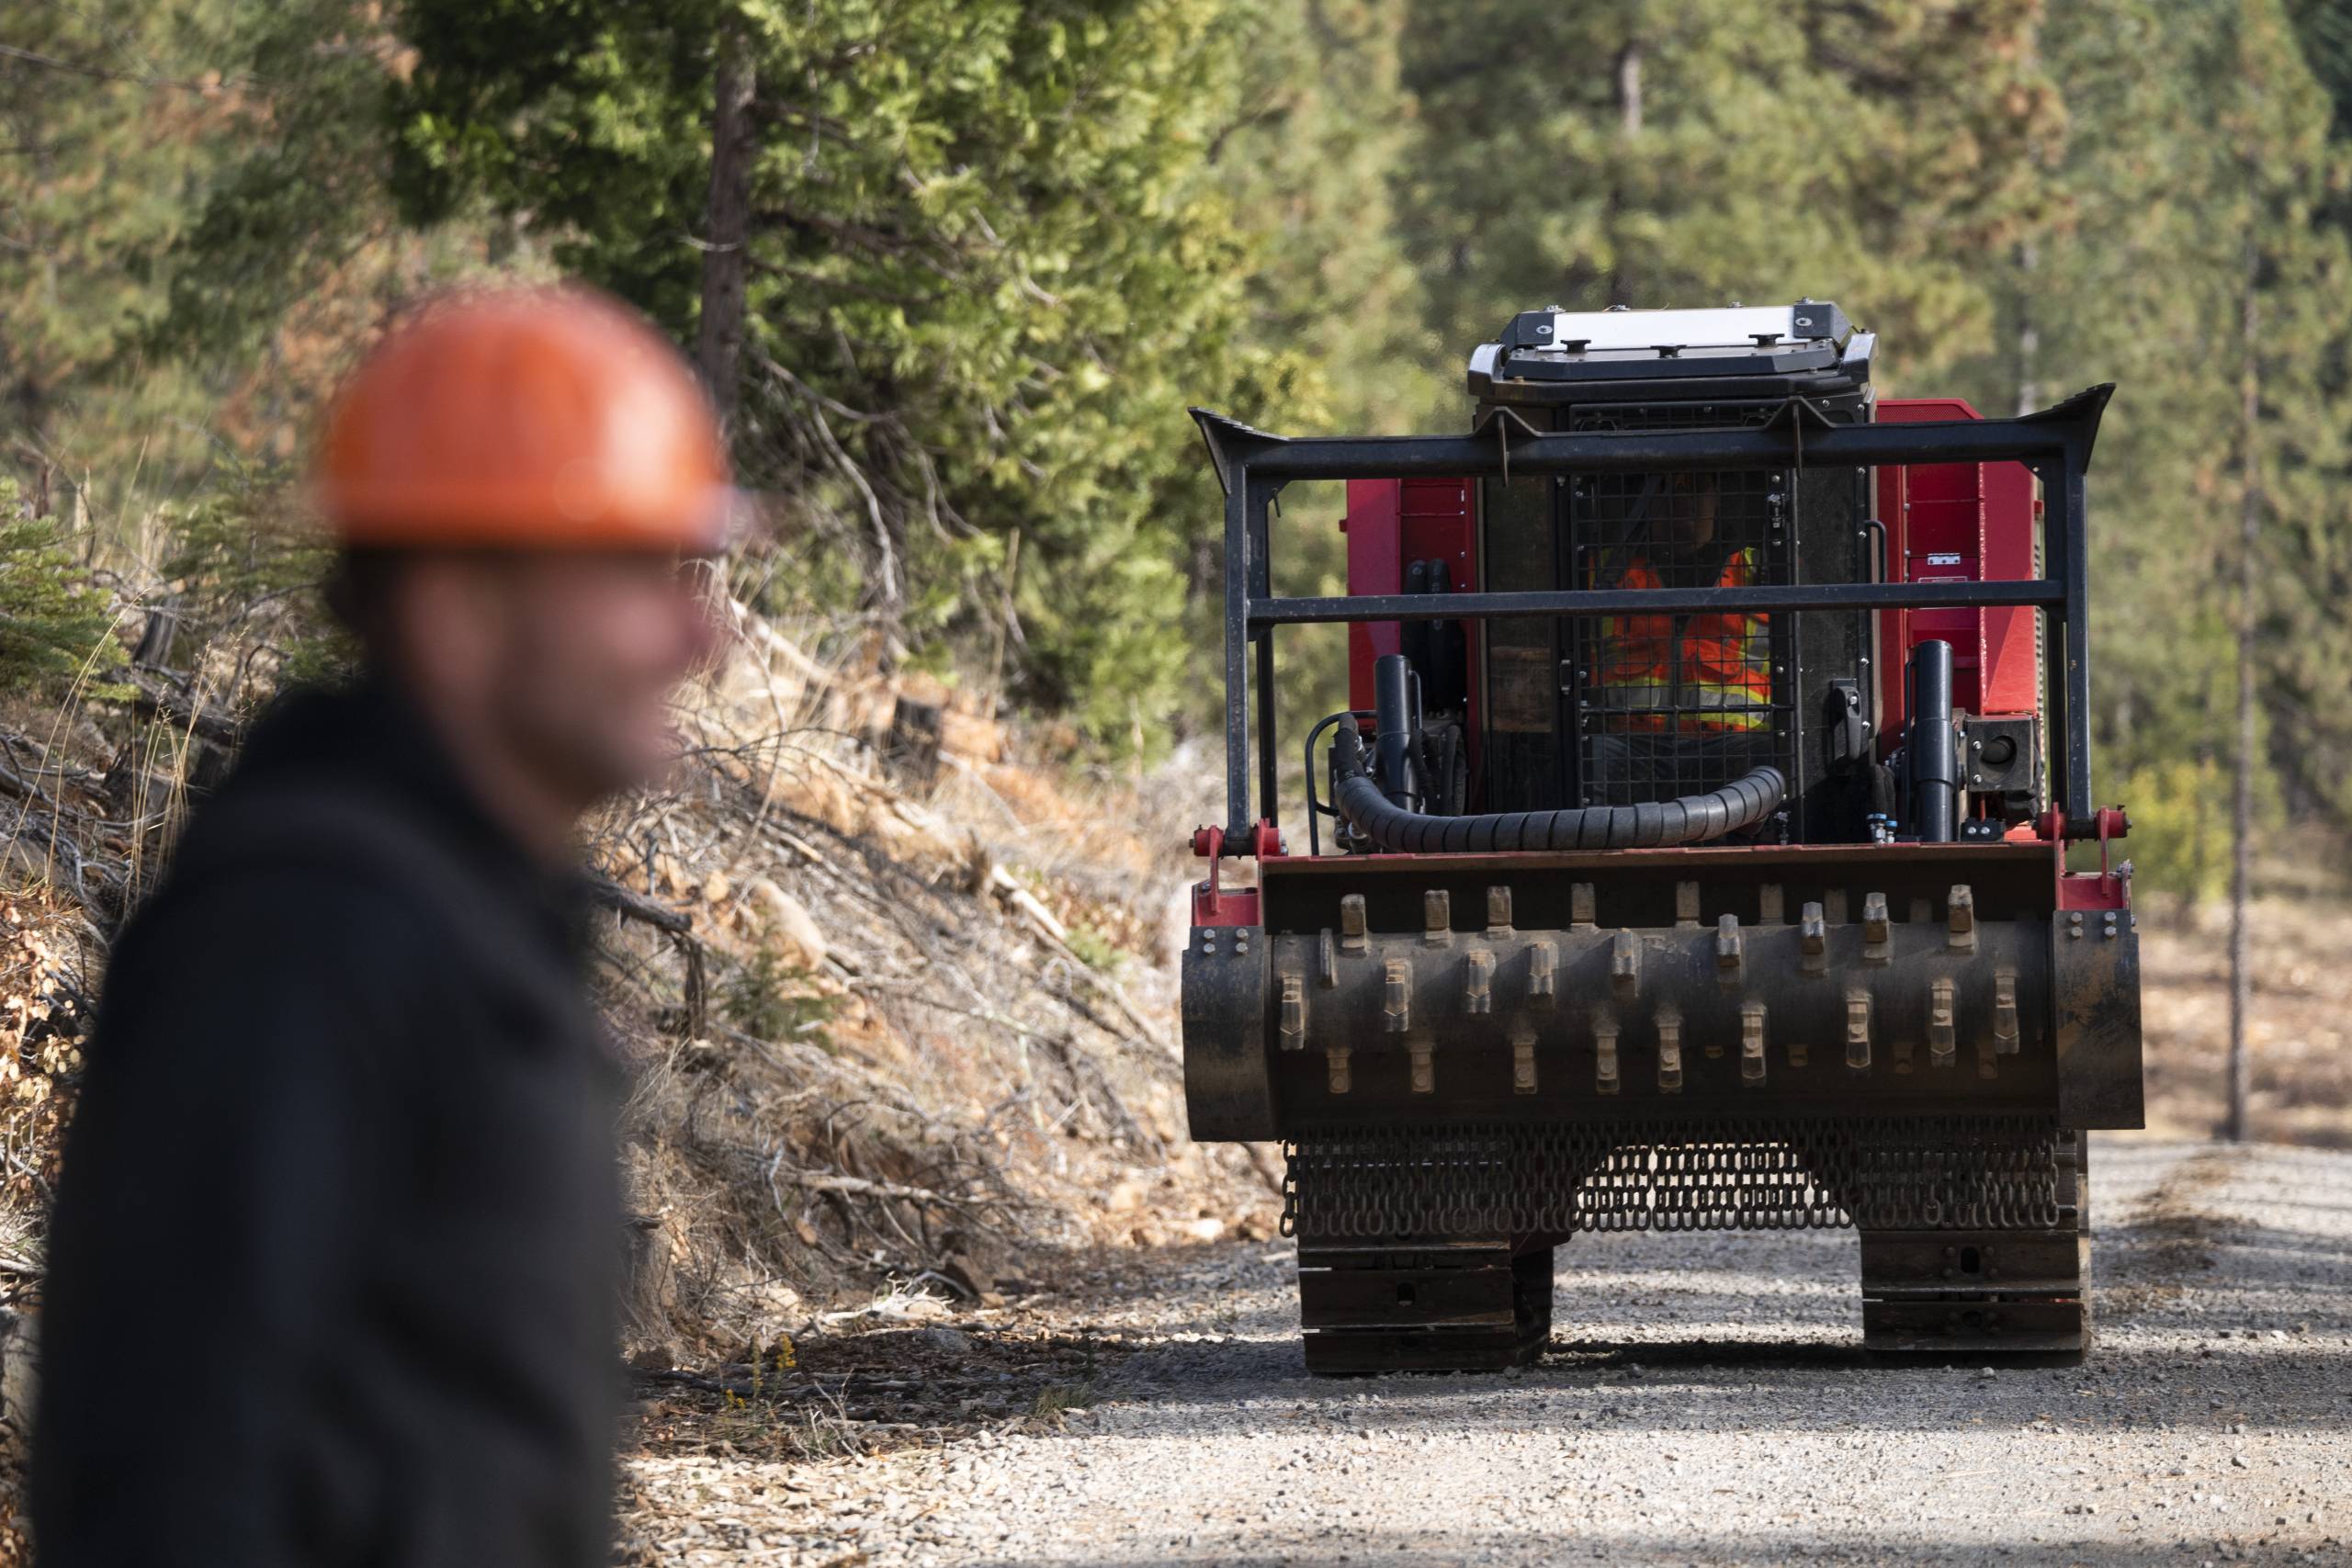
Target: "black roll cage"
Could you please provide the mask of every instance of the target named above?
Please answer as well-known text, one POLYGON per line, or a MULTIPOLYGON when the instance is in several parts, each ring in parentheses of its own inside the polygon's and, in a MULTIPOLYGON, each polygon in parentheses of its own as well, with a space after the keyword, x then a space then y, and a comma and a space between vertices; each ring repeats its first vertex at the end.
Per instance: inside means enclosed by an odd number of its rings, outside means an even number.
POLYGON ((2086 474, 2100 421, 2115 386, 2106 382, 2019 418, 1835 425, 1797 398, 1765 425, 1737 429, 1544 434, 1503 412, 1468 435, 1284 438, 1198 407, 1192 410, 1225 497, 1225 664, 1227 800, 1222 855, 1254 853, 1250 756, 1252 684, 1259 744, 1258 784, 1270 824, 1276 821, 1278 739, 1273 700, 1272 628, 1293 624, 1736 611, 1754 613, 2030 606, 2046 613, 2045 724, 2052 749, 2054 801, 2069 822, 2092 820, 2088 732, 2088 600, 2086 474), (1289 482, 1427 477, 1475 479, 1588 473, 1890 466, 1994 461, 2023 462, 2042 483, 2043 575, 2035 579, 1928 583, 1837 583, 1690 589, 1620 589, 1279 598, 1272 592, 1269 506, 1289 482))

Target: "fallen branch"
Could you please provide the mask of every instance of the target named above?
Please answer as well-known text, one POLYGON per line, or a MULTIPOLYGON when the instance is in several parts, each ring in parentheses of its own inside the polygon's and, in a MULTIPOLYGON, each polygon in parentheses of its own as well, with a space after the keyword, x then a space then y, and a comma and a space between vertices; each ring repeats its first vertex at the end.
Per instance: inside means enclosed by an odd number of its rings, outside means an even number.
POLYGON ((134 667, 126 673, 136 693, 131 706, 144 716, 162 719, 218 745, 232 748, 241 740, 243 726, 236 716, 214 705, 195 699, 168 676, 134 667))
POLYGON ((590 897, 599 907, 623 918, 647 924, 673 935, 686 935, 692 931, 693 919, 689 912, 668 906, 635 892, 602 874, 593 874, 587 879, 590 897))
MULTIPOLYGON (((1023 919, 1039 937, 1114 1007, 1134 1033, 1128 1043, 1143 1045, 1157 1061, 1173 1056, 1156 1030, 1134 1006, 1115 981, 1099 971, 1069 945, 1068 928, 1000 864, 990 869, 990 886, 1009 908, 1023 919)), ((1106 1027, 1105 1032, 1124 1038, 1122 1031, 1106 1027)))
POLYGON ((707 1026, 707 976, 704 946, 693 932, 691 913, 660 903, 627 888, 608 877, 592 872, 586 879, 590 897, 596 904, 621 918, 650 925, 669 935, 684 966, 684 1021, 681 1032, 687 1039, 701 1038, 707 1026))
POLYGON ((805 1190, 956 1206, 983 1205, 1008 1208, 1023 1208, 1039 1206, 1017 1201, 978 1194, 957 1197, 920 1187, 836 1174, 777 1171, 776 1179, 788 1180, 805 1190))

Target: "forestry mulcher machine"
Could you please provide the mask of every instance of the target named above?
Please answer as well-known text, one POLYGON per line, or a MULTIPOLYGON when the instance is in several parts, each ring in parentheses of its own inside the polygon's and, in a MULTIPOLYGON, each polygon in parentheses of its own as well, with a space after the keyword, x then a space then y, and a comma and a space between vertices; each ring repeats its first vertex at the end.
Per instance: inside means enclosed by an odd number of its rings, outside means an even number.
POLYGON ((1579 1231, 1858 1228, 1866 1348, 1976 1359, 2078 1354, 2088 1342, 2085 1131, 2143 1124, 2138 960, 2120 810, 2092 804, 2085 474, 2109 386, 2016 419, 1984 419, 1962 400, 1875 397, 1871 339, 1831 303, 1783 307, 1521 313, 1470 360, 1467 435, 1288 439, 1195 410, 1225 500, 1226 822, 1204 829, 1182 993, 1187 1102, 1196 1139, 1283 1141, 1307 1365, 1316 1371, 1500 1368, 1538 1355, 1549 1336, 1555 1248, 1579 1231), (1272 502, 1300 481, 1346 481, 1347 596, 1276 596, 1270 570, 1272 502), (1285 734, 1275 719, 1274 634, 1303 622, 1349 624, 1351 707, 1285 734), (1304 748, 1306 855, 1277 818, 1278 761, 1304 748))

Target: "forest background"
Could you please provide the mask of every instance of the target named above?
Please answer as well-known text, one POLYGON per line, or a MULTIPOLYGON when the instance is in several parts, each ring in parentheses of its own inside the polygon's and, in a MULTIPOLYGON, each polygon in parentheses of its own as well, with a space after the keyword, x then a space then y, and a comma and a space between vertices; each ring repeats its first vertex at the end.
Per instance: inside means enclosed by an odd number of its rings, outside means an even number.
MULTIPOLYGON (((2263 875, 2306 884, 2352 821, 2352 4, 2317 0, 10 0, 0 18, 0 689, 108 700, 155 605, 201 638, 267 608, 273 629, 210 695, 245 706, 312 650, 300 465, 323 395, 385 321, 432 288, 483 275, 586 276, 650 310, 711 376, 760 517, 734 584, 748 604, 824 631, 831 657, 928 671, 1054 726, 1077 751, 1149 767, 1214 724, 1219 508, 1184 407, 1200 402, 1287 433, 1460 428, 1462 363, 1518 309, 1834 299, 1880 336, 1883 392, 1965 396, 1989 414, 2039 407, 2094 380, 2121 383, 2092 474, 2098 793, 2132 804, 2143 879, 2183 894, 2218 891, 2229 870, 2230 764, 2250 690, 2263 875)), ((1337 591, 1337 505, 1305 504, 1283 521, 1283 586, 1337 591)), ((1340 645, 1319 628, 1298 634, 1283 693, 1294 714, 1336 705, 1340 645)))

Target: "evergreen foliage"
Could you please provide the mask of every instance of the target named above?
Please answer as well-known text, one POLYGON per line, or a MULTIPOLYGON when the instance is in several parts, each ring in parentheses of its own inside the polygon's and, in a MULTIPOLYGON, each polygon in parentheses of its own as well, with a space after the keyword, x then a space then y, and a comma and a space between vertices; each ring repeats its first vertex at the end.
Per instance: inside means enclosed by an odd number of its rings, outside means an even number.
POLYGON ((86 574, 74 556, 57 517, 36 515, 13 479, 0 478, 0 689, 52 694, 76 689, 85 696, 119 694, 120 689, 107 679, 125 661, 123 649, 113 634, 115 616, 105 596, 86 582, 86 574))
POLYGON ((1186 683, 1180 642, 1187 547, 1218 514, 1182 411, 1204 397, 1251 413, 1289 401, 1300 378, 1294 355, 1250 334, 1249 288, 1260 254, 1205 164, 1236 89, 1239 37, 1217 0, 1141 0, 1112 6, 995 0, 575 6, 411 0, 406 28, 421 60, 399 96, 401 188, 413 215, 431 220, 478 192, 551 241, 561 265, 644 304, 684 339, 696 321, 715 59, 724 47, 745 50, 757 82, 748 301, 737 446, 750 482, 792 501, 786 554, 820 581, 852 560, 863 600, 888 636, 924 639, 978 626, 1004 602, 1001 575, 1017 533, 1023 563, 1012 597, 1031 694, 1124 736, 1134 706, 1166 713, 1186 683))
MULTIPOLYGON (((2257 520, 2258 702, 2278 819, 2352 825, 2352 534, 2346 434, 2352 367, 2352 5, 2343 0, 1796 0, 1769 12, 1732 0, 80 0, 11 14, 0 63, 0 464, 20 485, 6 512, 6 679, 56 680, 101 600, 72 590, 96 558, 155 591, 276 604, 275 574, 311 563, 236 539, 300 511, 283 481, 324 387, 382 321, 422 289, 478 272, 583 275, 636 300, 689 345, 701 328, 721 72, 748 78, 747 278, 732 434, 746 479, 771 502, 748 592, 844 616, 885 655, 989 680, 999 646, 1017 696, 1115 744, 1155 744, 1211 716, 1220 511, 1182 410, 1199 402, 1286 430, 1454 428, 1464 355, 1520 308, 1833 297, 1880 334, 1884 392, 1964 394, 1991 414, 2047 403, 2094 379, 2120 381, 2094 472, 2094 682, 2100 795, 2143 801, 2173 839, 2217 843, 2231 727, 2238 522, 2250 474, 2257 520), (62 533, 47 513, 96 520, 97 538, 62 533)), ((1287 590, 1332 591, 1342 563, 1332 497, 1289 495, 1277 562, 1287 590)), ((1286 643, 1285 714, 1331 705, 1341 639, 1314 628, 1286 643)), ((272 633, 295 660, 333 655, 300 615, 272 633)), ((2220 863, 2143 855, 2160 880, 2193 885, 2220 863)))
POLYGON ((1901 385, 1935 386, 1951 361, 1991 335, 1996 313, 1982 263, 2027 233, 2048 207, 2047 175, 2064 118, 2058 93, 2030 45, 2037 0, 1801 0, 1764 15, 1740 0, 1528 6, 1510 0, 1419 0, 1407 31, 1406 85, 1416 96, 1426 136, 1402 171, 1400 202, 1407 243, 1427 282, 1434 333, 1458 359, 1519 310, 1543 306, 1691 306, 1813 297, 1837 299, 1880 333, 1887 367, 1901 385))

